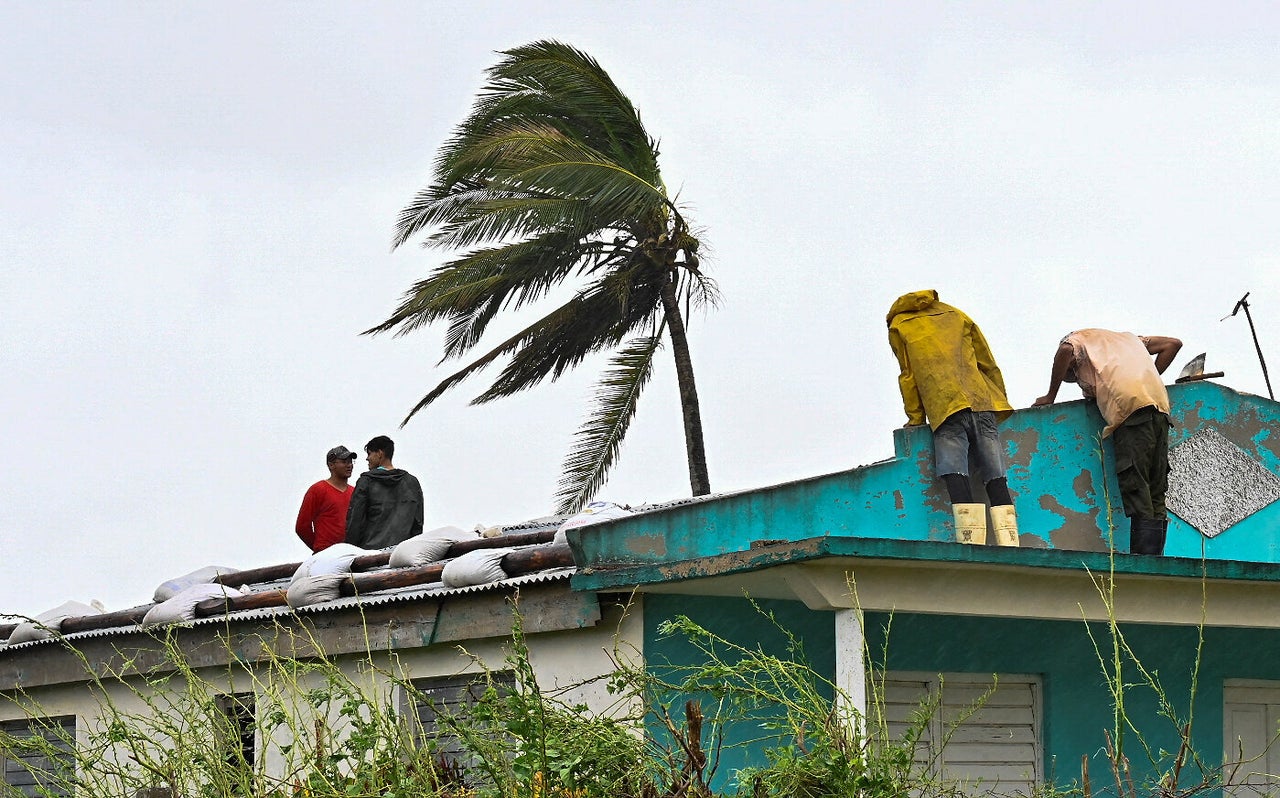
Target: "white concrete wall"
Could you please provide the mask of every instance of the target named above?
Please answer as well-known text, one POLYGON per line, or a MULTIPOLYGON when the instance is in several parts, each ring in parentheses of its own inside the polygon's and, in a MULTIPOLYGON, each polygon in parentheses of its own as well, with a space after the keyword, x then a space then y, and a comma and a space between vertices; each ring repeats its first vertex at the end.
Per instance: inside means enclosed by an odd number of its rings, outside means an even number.
MULTIPOLYGON (((642 662, 643 623, 639 603, 624 613, 620 607, 604 607, 602 620, 594 627, 528 635, 529 657, 541 688, 570 703, 583 703, 596 712, 625 713, 637 708, 617 706, 618 697, 608 693, 605 680, 590 680, 615 671, 614 661, 642 662)), ((314 750, 315 711, 306 701, 306 691, 325 687, 326 674, 313 671, 299 680, 261 662, 249 670, 241 666, 208 668, 196 672, 210 694, 254 692, 260 730, 272 705, 279 705, 294 719, 286 726, 265 732, 256 743, 261 763, 272 778, 286 777, 291 765, 306 757, 298 751, 287 755, 282 747, 297 742, 307 753, 314 750)), ((344 679, 380 705, 401 708, 397 680, 476 673, 483 669, 504 670, 510 637, 469 641, 463 644, 443 643, 424 648, 375 653, 372 657, 352 655, 339 657, 334 663, 344 679)), ((100 691, 87 682, 34 689, 16 701, 10 696, 0 696, 0 720, 21 719, 32 713, 43 716, 76 715, 77 735, 83 750, 112 713, 105 710, 108 700, 118 716, 147 715, 152 711, 138 692, 156 699, 157 694, 136 676, 125 683, 105 681, 100 691)), ((327 733, 341 733, 340 699, 335 699, 326 719, 327 733)), ((168 687, 181 692, 187 683, 176 676, 168 687)), ((119 747, 113 757, 126 760, 128 752, 119 747)))

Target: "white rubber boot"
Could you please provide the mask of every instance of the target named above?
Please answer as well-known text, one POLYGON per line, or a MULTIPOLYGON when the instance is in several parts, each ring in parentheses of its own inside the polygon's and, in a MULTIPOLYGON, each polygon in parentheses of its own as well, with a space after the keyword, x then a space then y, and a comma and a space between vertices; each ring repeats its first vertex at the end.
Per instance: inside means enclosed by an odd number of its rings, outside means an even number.
POLYGON ((956 541, 960 543, 982 545, 986 543, 987 529, 987 518, 986 505, 979 503, 962 503, 952 505, 955 524, 956 541))
POLYGON ((1014 505, 999 505, 990 508, 991 524, 995 540, 999 546, 1019 547, 1019 535, 1014 505))

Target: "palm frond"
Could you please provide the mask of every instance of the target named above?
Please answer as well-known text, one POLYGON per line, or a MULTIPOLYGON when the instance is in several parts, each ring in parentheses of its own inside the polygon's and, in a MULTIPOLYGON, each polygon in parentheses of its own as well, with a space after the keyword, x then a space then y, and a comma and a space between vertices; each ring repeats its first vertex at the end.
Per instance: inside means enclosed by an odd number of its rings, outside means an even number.
POLYGON ((660 312, 657 284, 634 286, 629 302, 621 306, 612 285, 618 279, 612 274, 544 319, 544 323, 531 330, 509 362, 488 389, 474 399, 472 404, 482 404, 526 390, 548 378, 556 379, 594 353, 615 347, 636 329, 653 322, 660 312))
POLYGON ((565 160, 534 164, 502 176, 504 186, 514 190, 540 190, 563 196, 588 200, 598 213, 606 218, 624 218, 648 214, 665 214, 668 204, 662 189, 616 163, 604 161, 565 160))
POLYGON ((589 160, 610 161, 607 155, 570 136, 541 116, 530 118, 512 118, 488 125, 482 134, 469 137, 468 148, 457 153, 450 163, 452 168, 465 175, 487 176, 531 163, 584 158, 589 160))
POLYGON ((721 295, 717 281, 699 272, 695 273, 687 270, 682 270, 682 292, 687 301, 693 308, 708 309, 719 307, 721 300, 721 295))
POLYGON ((434 184, 418 192, 410 204, 401 211, 396 223, 396 233, 392 241, 392 250, 398 248, 420 232, 452 217, 459 209, 491 197, 496 192, 486 182, 473 179, 463 184, 458 184, 443 192, 434 184))
POLYGON ((478 404, 522 391, 539 383, 549 376, 554 379, 593 353, 617 345, 629 331, 644 323, 651 323, 657 312, 657 298, 635 305, 641 311, 619 318, 613 296, 605 280, 596 282, 593 286, 526 327, 439 383, 414 406, 402 422, 402 426, 420 411, 456 385, 505 355, 512 354, 512 360, 490 387, 471 403, 478 404))
POLYGON ((578 230, 581 237, 591 236, 595 230, 608 226, 607 221, 592 219, 590 206, 580 200, 569 198, 557 198, 549 200, 496 200, 474 205, 456 214, 429 236, 426 244, 434 248, 460 249, 523 239, 555 230, 565 232, 578 230))
POLYGON ((574 446, 564 462, 556 496, 556 513, 575 513, 592 499, 605 482, 636 411, 639 396, 651 377, 654 357, 662 345, 661 326, 656 335, 631 340, 615 354, 597 386, 593 399, 594 409, 576 434, 574 446))
POLYGON ((572 301, 540 319, 504 341, 479 358, 440 382, 413 407, 399 425, 403 427, 415 415, 453 387, 478 371, 482 370, 503 355, 517 349, 528 336, 541 325, 545 324, 550 318, 567 311, 572 301))
MULTIPOLYGON (((400 304, 388 319, 361 334, 378 334, 394 330, 398 337, 438 320, 465 318, 481 312, 484 306, 517 308, 541 298, 545 293, 586 262, 592 262, 604 252, 603 244, 593 241, 582 242, 576 232, 552 231, 536 238, 503 246, 477 250, 437 268, 426 278, 414 284, 403 296, 400 304)), ((482 325, 473 330, 475 339, 484 331, 482 325)))
POLYGON ((417 196, 412 204, 402 211, 393 245, 397 246, 427 227, 440 225, 428 242, 434 246, 465 247, 515 236, 529 235, 551 227, 593 229, 624 226, 643 216, 659 223, 667 214, 669 204, 661 186, 625 167, 594 152, 559 139, 543 139, 524 130, 499 134, 476 143, 470 154, 476 161, 462 165, 473 180, 455 188, 439 182, 417 196), (476 188, 475 176, 483 171, 482 188, 476 188))
POLYGON ((496 112, 504 111, 502 100, 509 97, 539 108, 552 120, 572 120, 566 127, 567 132, 603 152, 623 153, 633 150, 648 153, 656 165, 656 149, 631 101, 596 60, 586 53, 564 43, 544 40, 505 51, 506 58, 490 69, 491 82, 487 89, 496 112))
POLYGON ((470 177, 489 173, 481 161, 475 161, 477 148, 497 131, 510 126, 513 120, 557 131, 559 138, 589 149, 630 170, 652 184, 660 186, 656 142, 649 137, 632 103, 596 61, 584 52, 558 42, 543 41, 506 51, 504 60, 489 70, 490 79, 480 94, 470 115, 458 126, 453 137, 442 148, 435 163, 438 185, 447 188, 470 177))

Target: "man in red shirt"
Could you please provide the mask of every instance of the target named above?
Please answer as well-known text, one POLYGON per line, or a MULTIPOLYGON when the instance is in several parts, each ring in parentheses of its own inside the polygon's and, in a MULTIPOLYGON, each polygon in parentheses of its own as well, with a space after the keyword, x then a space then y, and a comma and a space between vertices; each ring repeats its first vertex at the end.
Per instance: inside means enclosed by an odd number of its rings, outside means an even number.
POLYGON ((353 472, 353 462, 356 455, 344 446, 337 446, 327 452, 326 461, 330 474, 330 478, 314 483, 306 492, 296 521, 295 530, 300 539, 315 553, 345 539, 347 514, 354 489, 347 483, 353 472))

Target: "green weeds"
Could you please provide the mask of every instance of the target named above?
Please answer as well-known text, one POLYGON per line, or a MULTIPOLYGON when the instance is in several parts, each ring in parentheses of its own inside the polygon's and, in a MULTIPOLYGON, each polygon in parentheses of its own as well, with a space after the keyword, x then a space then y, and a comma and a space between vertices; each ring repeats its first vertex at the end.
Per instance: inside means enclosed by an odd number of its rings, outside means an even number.
MULTIPOLYGON (((26 695, 8 695, 32 720, 32 728, 0 730, 0 756, 38 772, 27 788, 5 788, 10 795, 75 795, 81 798, 626 798, 718 798, 725 796, 808 798, 947 795, 953 790, 931 775, 930 763, 915 755, 937 700, 923 702, 904 735, 891 740, 886 723, 869 722, 805 661, 800 641, 788 633, 788 656, 779 657, 733 643, 682 617, 663 626, 663 633, 685 637, 704 659, 666 681, 615 650, 615 672, 594 680, 614 702, 602 710, 569 700, 585 683, 550 689, 538 682, 518 611, 504 662, 496 672, 470 656, 475 682, 466 701, 434 707, 432 729, 420 725, 416 708, 434 698, 400 668, 394 654, 339 661, 325 656, 284 657, 276 649, 319 651, 314 639, 292 646, 256 645, 259 655, 252 665, 233 655, 223 667, 195 669, 172 631, 156 633, 153 645, 165 653, 163 666, 148 669, 126 656, 97 674, 82 657, 93 711, 78 705, 79 729, 40 721, 57 713, 26 695), (726 792, 713 790, 725 725, 746 720, 759 724, 765 763, 732 775, 726 792)), ((278 624, 275 639, 299 634, 296 628, 278 624)), ((222 643, 234 652, 245 650, 228 632, 222 643)))

